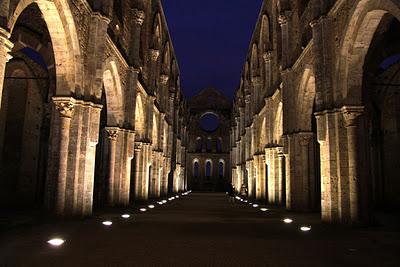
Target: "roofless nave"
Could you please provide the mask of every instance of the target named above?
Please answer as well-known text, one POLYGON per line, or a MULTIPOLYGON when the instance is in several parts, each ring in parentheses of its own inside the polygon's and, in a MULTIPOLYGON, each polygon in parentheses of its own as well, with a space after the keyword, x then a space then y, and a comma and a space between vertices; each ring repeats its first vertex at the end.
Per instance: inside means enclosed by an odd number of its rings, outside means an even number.
POLYGON ((297 1, 279 0, 264 1, 229 118, 221 117, 230 129, 230 142, 218 130, 212 133, 200 130, 199 121, 204 114, 226 114, 212 107, 198 112, 181 94, 179 70, 164 14, 159 0, 114 1, 110 0, 7 0, 0 3, 0 90, 1 96, 0 129, 0 201, 2 207, 38 207, 60 216, 83 216, 92 214, 93 207, 124 206, 196 187, 205 190, 221 189, 221 181, 232 181, 237 189, 246 188, 251 198, 299 211, 321 211, 322 221, 346 223, 370 222, 376 210, 399 210, 400 183, 398 177, 400 100, 398 92, 400 75, 398 57, 400 53, 399 32, 400 6, 396 0, 301 0, 297 1), (230 149, 230 157, 225 155, 230 149))

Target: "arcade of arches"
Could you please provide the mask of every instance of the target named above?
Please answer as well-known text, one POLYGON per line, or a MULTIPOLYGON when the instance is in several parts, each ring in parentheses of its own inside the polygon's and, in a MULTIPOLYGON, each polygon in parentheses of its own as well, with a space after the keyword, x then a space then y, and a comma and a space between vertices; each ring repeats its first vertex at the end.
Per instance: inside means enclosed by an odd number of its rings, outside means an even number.
POLYGON ((2 0, 0 6, 0 208, 32 207, 43 209, 60 216, 83 216, 92 214, 92 209, 107 206, 126 206, 185 190, 220 191, 231 180, 239 194, 244 188, 250 198, 286 207, 290 210, 320 212, 323 221, 337 223, 370 222, 376 211, 398 211, 400 206, 400 166, 396 161, 400 156, 400 36, 400 6, 397 0, 311 0, 307 1, 265 0, 252 38, 239 86, 232 103, 214 89, 206 89, 187 102, 181 93, 179 69, 160 0, 2 0), (204 116, 214 116, 219 123, 209 129, 200 126, 204 116))

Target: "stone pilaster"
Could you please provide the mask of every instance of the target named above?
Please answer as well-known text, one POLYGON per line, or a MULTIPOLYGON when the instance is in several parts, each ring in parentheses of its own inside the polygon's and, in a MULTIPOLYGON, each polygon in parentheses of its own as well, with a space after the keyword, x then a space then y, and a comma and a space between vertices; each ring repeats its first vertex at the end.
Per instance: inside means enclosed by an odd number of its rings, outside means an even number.
POLYGON ((265 84, 266 92, 267 96, 272 94, 272 87, 271 89, 272 83, 272 51, 266 51, 263 56, 265 68, 265 84))
POLYGON ((160 51, 156 49, 150 49, 149 52, 150 61, 150 65, 149 72, 150 72, 149 79, 150 89, 152 94, 157 95, 158 93, 156 90, 156 79, 155 81, 156 75, 157 65, 160 53, 160 51))
POLYGON ((292 13, 291 11, 287 10, 280 14, 278 18, 278 22, 281 28, 282 46, 282 58, 281 63, 282 61, 282 68, 283 70, 289 67, 290 67, 291 44, 290 42, 291 38, 290 33, 290 21, 292 13))
POLYGON ((132 9, 131 11, 131 15, 134 23, 132 24, 133 30, 132 29, 130 44, 131 44, 130 49, 131 47, 129 54, 129 63, 133 65, 133 66, 137 68, 141 67, 142 63, 141 61, 140 63, 140 48, 141 44, 140 43, 142 39, 141 36, 141 32, 143 23, 145 18, 145 14, 144 11, 137 9, 132 9))

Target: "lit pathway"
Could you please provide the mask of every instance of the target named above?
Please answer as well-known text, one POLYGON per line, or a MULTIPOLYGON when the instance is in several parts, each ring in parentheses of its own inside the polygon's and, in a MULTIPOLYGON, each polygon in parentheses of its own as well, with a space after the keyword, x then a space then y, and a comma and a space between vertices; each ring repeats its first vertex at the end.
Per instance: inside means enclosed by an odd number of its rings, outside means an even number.
POLYGON ((343 266, 354 265, 365 266, 399 265, 400 237, 399 232, 388 232, 373 230, 354 230, 320 224, 314 215, 301 216, 274 210, 263 212, 246 204, 228 203, 226 196, 221 194, 192 194, 144 213, 135 212, 130 219, 124 220, 117 215, 69 223, 41 225, 13 230, 0 238, 0 266, 186 266, 320 266, 324 265, 343 266), (66 239, 66 244, 57 248, 51 247, 45 242, 54 235, 58 235, 66 239), (312 224, 312 230, 306 233, 299 230, 299 225, 312 224), (103 220, 112 218, 113 226, 107 227, 101 224, 103 220), (286 217, 294 219, 293 224, 283 224, 282 219, 286 217))

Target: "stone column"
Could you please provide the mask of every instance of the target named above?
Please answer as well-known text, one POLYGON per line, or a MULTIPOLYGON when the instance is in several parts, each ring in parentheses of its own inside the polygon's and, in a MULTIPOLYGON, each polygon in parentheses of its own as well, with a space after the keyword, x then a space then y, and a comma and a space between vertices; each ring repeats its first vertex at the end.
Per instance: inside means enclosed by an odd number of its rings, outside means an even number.
POLYGON ((267 51, 263 56, 265 67, 265 86, 267 95, 269 95, 272 90, 271 86, 272 80, 272 51, 267 51))
POLYGON ((289 67, 291 50, 290 41, 291 38, 289 28, 289 21, 291 17, 292 12, 288 10, 280 14, 278 18, 278 22, 281 28, 282 44, 282 68, 283 70, 289 67))
POLYGON ((2 98, 3 92, 4 79, 6 64, 12 57, 12 56, 8 53, 12 51, 13 45, 11 41, 9 41, 10 33, 2 28, 0 26, 0 111, 1 109, 2 98))
POLYGON ((150 49, 149 51, 151 63, 149 71, 150 71, 149 79, 150 89, 154 95, 158 94, 158 92, 156 92, 155 75, 155 71, 157 67, 157 62, 159 58, 160 52, 159 50, 154 49, 150 49))
POLYGON ((110 127, 105 129, 106 130, 109 142, 109 178, 109 184, 108 199, 108 203, 110 206, 114 206, 115 202, 114 196, 115 192, 115 169, 116 161, 115 163, 116 153, 116 144, 119 133, 119 128, 110 127))
POLYGON ((59 143, 58 175, 57 179, 56 190, 56 198, 55 211, 57 215, 61 216, 65 215, 66 188, 67 181, 69 144, 70 131, 71 121, 74 111, 75 102, 72 98, 64 97, 54 97, 53 102, 56 108, 59 112, 60 120, 59 143))
POLYGON ((348 164, 349 186, 350 208, 350 219, 352 223, 360 222, 361 218, 361 205, 366 203, 361 203, 360 191, 361 183, 364 181, 361 181, 361 174, 359 170, 359 162, 360 158, 358 157, 359 149, 359 139, 358 135, 359 125, 358 120, 360 116, 364 113, 364 107, 358 106, 344 106, 342 110, 345 126, 347 130, 348 156, 348 164))
POLYGON ((278 203, 281 205, 286 203, 286 192, 285 194, 286 188, 285 168, 285 158, 284 151, 283 147, 277 147, 276 150, 278 158, 278 169, 277 176, 279 183, 279 194, 278 203))
POLYGON ((169 79, 169 76, 164 74, 163 73, 160 77, 159 81, 161 86, 160 90, 161 90, 160 96, 161 108, 163 112, 166 112, 168 108, 168 99, 169 101, 168 95, 165 94, 166 90, 167 92, 167 87, 169 79))
POLYGON ((144 11, 137 9, 132 9, 131 11, 134 24, 133 25, 133 30, 131 34, 131 38, 130 42, 132 45, 129 54, 129 63, 131 64, 135 67, 139 67, 143 64, 140 61, 140 41, 142 40, 141 35, 141 29, 145 18, 145 14, 144 11))
POLYGON ((301 202, 302 210, 312 210, 312 201, 314 192, 313 187, 314 189, 314 177, 312 174, 311 169, 312 165, 310 161, 310 143, 313 137, 313 133, 300 133, 299 141, 301 148, 301 159, 303 163, 302 170, 302 188, 301 192, 302 196, 298 195, 298 197, 302 197, 301 202))

